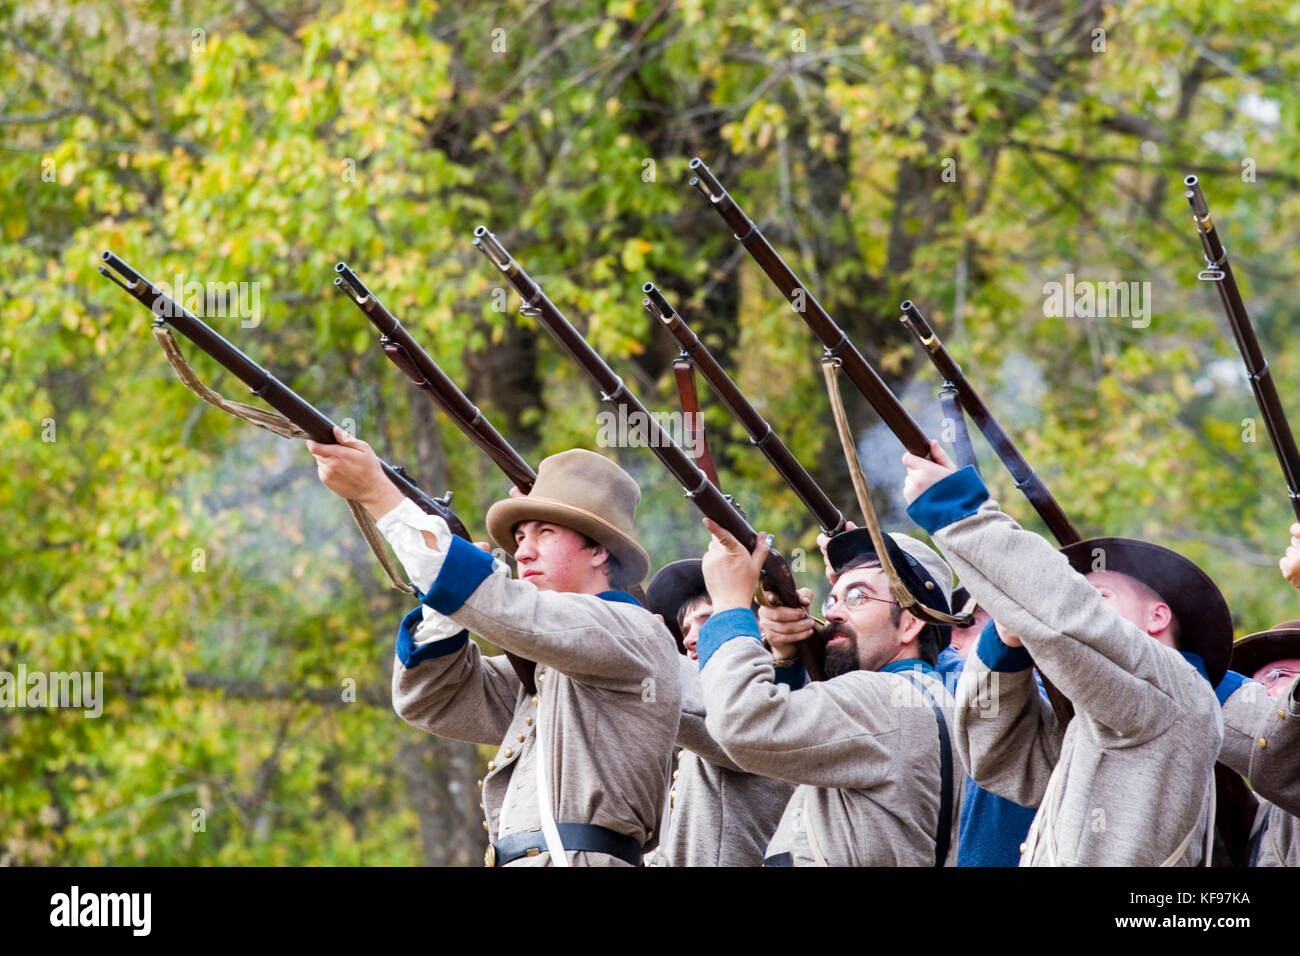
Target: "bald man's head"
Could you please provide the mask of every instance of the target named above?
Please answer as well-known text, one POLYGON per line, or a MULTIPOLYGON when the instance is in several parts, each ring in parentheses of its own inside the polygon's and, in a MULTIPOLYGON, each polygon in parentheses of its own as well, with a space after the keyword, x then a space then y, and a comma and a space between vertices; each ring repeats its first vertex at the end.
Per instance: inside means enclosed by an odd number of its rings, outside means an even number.
POLYGON ((1110 606, 1125 619, 1163 644, 1176 650, 1180 648, 1179 642, 1180 632, 1178 621, 1163 598, 1143 582, 1129 576, 1113 571, 1095 571, 1084 576, 1097 589, 1105 603, 1110 606))

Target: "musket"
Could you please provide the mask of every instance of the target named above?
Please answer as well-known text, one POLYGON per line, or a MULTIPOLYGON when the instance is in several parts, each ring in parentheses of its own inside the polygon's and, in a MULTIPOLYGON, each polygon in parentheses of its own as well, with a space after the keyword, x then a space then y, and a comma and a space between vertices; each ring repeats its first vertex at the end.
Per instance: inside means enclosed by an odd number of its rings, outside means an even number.
MULTIPOLYGON (((531 492, 537 474, 487 419, 462 390, 447 376, 401 324, 343 261, 335 265, 334 286, 354 303, 381 333, 380 344, 384 352, 413 385, 424 391, 480 450, 525 494, 531 492)), ((507 651, 506 656, 529 695, 536 693, 535 662, 507 651)))
POLYGON ((745 428, 753 444, 763 452, 778 473, 818 522, 823 532, 832 536, 843 531, 846 525, 844 517, 723 369, 709 351, 652 282, 646 282, 642 289, 644 294, 643 305, 651 316, 664 325, 677 341, 683 354, 693 363, 722 403, 745 428))
MULTIPOLYGON (((521 297, 523 314, 536 318, 597 386, 603 401, 618 414, 647 423, 647 443, 659 460, 682 486, 687 496, 699 511, 732 534, 745 549, 752 552, 757 543, 757 533, 732 502, 724 496, 680 446, 667 435, 648 411, 486 227, 475 228, 473 243, 509 281, 521 297)), ((802 609, 793 575, 784 557, 772 549, 763 566, 763 586, 775 594, 779 605, 802 609)), ((800 657, 811 680, 823 680, 824 637, 817 633, 808 640, 800 642, 800 657)))
POLYGON ((434 402, 481 451, 525 494, 530 493, 537 474, 455 383, 447 376, 401 324, 343 261, 335 265, 334 287, 354 302, 381 333, 380 343, 384 352, 413 385, 427 393, 434 402))
POLYGON ((919 309, 911 299, 901 303, 901 322, 906 326, 929 357, 946 386, 955 390, 961 406, 971 417, 1013 478, 1015 485, 1029 501, 1061 546, 1077 543, 1082 536, 978 394, 919 309))
MULTIPOLYGON (((968 412, 1013 477, 1015 483, 1042 518, 1061 546, 1076 543, 1083 538, 984 403, 920 311, 910 299, 901 304, 902 322, 912 333, 929 356, 943 379, 945 392, 950 388, 957 397, 956 414, 963 432, 962 407, 968 412)), ((1066 726, 1074 714, 1073 705, 1040 670, 1039 674, 1051 705, 1062 727, 1066 726)), ((969 454, 973 462, 973 449, 969 454)))
POLYGON ((1300 519, 1300 454, 1240 292, 1223 244, 1209 211, 1197 177, 1189 174, 1184 180, 1185 196, 1190 204, 1206 258, 1206 268, 1198 272, 1198 279, 1215 283, 1239 351, 1245 363, 1252 389, 1283 473, 1294 512, 1300 519))
MULTIPOLYGON (((98 271, 119 286, 153 313, 157 324, 169 325, 213 358, 250 388, 252 394, 262 399, 321 444, 336 444, 333 421, 303 399, 206 324, 168 296, 114 253, 105 250, 100 257, 117 275, 101 264, 98 271)), ((469 535, 464 525, 450 508, 451 491, 438 499, 428 495, 398 469, 381 460, 382 470, 389 481, 426 513, 437 515, 446 521, 453 534, 469 540, 469 535)))
POLYGON ((882 420, 910 453, 926 458, 930 457, 930 442, 920 427, 898 400, 856 347, 770 244, 763 234, 738 205, 700 158, 693 158, 688 165, 695 175, 688 181, 705 196, 758 264, 772 280, 824 345, 827 354, 838 358, 845 373, 873 407, 882 420))

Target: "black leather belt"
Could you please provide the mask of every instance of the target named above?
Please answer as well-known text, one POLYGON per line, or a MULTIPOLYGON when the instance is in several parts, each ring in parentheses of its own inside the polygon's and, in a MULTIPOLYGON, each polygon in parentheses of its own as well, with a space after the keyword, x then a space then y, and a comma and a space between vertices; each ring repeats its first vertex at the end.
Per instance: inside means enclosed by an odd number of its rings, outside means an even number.
MULTIPOLYGON (((616 857, 635 867, 641 864, 642 844, 634 838, 597 825, 586 824, 558 823, 556 827, 562 844, 566 851, 598 852, 616 857)), ((535 856, 547 849, 546 840, 539 828, 509 834, 489 846, 485 855, 485 865, 499 867, 526 856, 535 856)))
POLYGON ((762 863, 762 867, 793 867, 793 863, 792 854, 788 852, 783 852, 765 858, 762 863))

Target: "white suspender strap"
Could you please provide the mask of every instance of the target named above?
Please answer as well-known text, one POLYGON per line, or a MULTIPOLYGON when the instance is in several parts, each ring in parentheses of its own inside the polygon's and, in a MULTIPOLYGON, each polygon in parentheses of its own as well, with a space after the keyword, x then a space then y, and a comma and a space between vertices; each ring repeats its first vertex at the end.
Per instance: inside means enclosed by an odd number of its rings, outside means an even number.
POLYGON ((552 867, 570 867, 553 816, 547 774, 547 765, 544 747, 545 734, 543 724, 543 710, 540 705, 542 691, 539 686, 536 725, 536 752, 538 809, 542 832, 546 842, 552 867))

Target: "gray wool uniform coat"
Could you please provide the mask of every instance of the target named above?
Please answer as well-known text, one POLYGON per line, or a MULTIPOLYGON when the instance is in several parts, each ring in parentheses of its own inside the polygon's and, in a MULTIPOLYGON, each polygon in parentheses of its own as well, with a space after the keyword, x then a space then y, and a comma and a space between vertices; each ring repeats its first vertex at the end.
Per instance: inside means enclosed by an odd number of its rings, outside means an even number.
MULTIPOLYGON (((540 725, 553 816, 556 822, 596 824, 646 843, 656 829, 680 715, 680 680, 675 642, 662 623, 623 592, 605 592, 604 596, 548 592, 491 570, 491 557, 457 538, 423 603, 467 629, 460 634, 417 649, 420 607, 404 620, 392 682, 394 707, 406 722, 436 735, 499 747, 481 787, 486 829, 494 842, 506 834, 539 827, 537 746, 540 725), (470 630, 502 648, 536 661, 537 695, 527 694, 504 655, 485 657, 467 635, 470 630)), ((606 854, 569 852, 565 855, 577 865, 628 865, 606 854)), ((549 865, 546 851, 510 865, 549 865)))
MULTIPOLYGON (((939 726, 933 711, 902 671, 920 662, 900 662, 894 672, 854 672, 795 690, 776 682, 770 654, 759 641, 757 619, 747 609, 716 613, 702 628, 699 642, 707 729, 738 767, 797 785, 768 847, 767 857, 790 852, 794 866, 817 865, 818 852, 829 866, 935 866, 941 788, 939 726)), ((945 865, 955 865, 959 810, 964 780, 954 755, 951 826, 945 865)), ((932 671, 917 674, 944 714, 951 735, 953 698, 932 671)))
POLYGON ((1300 680, 1295 680, 1280 700, 1271 699, 1260 684, 1248 680, 1231 694, 1223 704, 1225 732, 1219 760, 1247 779, 1261 800, 1252 831, 1255 848, 1251 858, 1254 866, 1300 866, 1300 766, 1300 680))
POLYGON ((676 764, 661 821, 662 833, 654 860, 654 866, 761 866, 765 849, 795 788, 790 783, 745 772, 736 765, 708 733, 700 677, 696 663, 681 656, 682 710, 676 764))
POLYGON ((1207 679, 1182 654, 1155 641, 1104 604, 1093 586, 1041 537, 1025 530, 998 509, 971 468, 962 470, 933 485, 909 507, 909 514, 925 528, 968 590, 1000 626, 1021 637, 1024 648, 1007 648, 991 624, 968 659, 957 690, 957 743, 971 776, 981 786, 1025 806, 1039 806, 1023 865, 1157 866, 1167 862, 1195 866, 1202 861, 1213 797, 1212 776, 1224 731, 1219 703, 1207 679), (1037 692, 1026 650, 1042 671, 1074 704, 1075 715, 1064 735, 1048 703, 1037 692))

